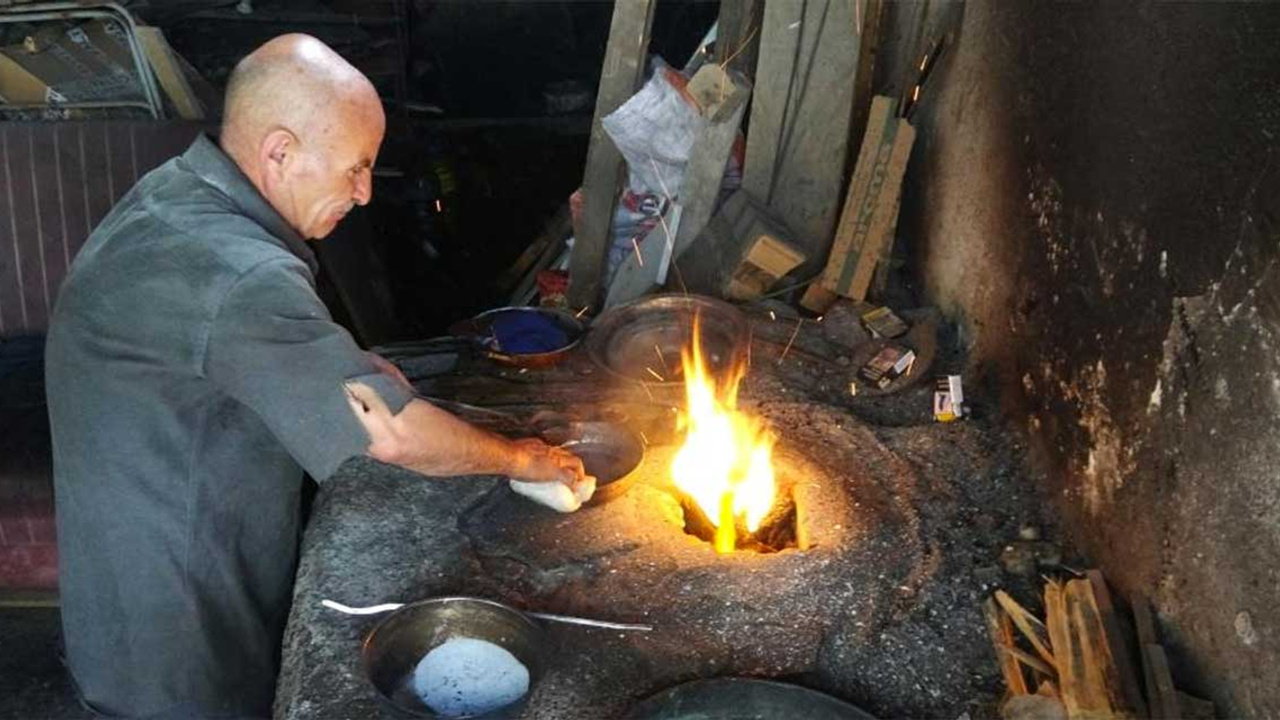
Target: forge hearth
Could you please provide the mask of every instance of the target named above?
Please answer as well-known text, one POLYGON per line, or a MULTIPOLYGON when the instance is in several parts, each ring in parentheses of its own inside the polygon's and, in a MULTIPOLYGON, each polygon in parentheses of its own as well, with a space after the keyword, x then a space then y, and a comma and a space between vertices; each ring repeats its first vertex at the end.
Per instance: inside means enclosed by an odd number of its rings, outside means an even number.
MULTIPOLYGON (((778 455, 774 459, 778 495, 769 513, 755 531, 749 531, 740 518, 737 522, 735 551, 767 554, 793 549, 804 550, 808 548, 810 534, 802 524, 809 518, 803 516, 794 493, 797 478, 805 476, 796 474, 799 464, 786 455, 778 455)), ((683 516, 683 528, 686 533, 710 545, 714 543, 716 527, 693 499, 677 490, 673 490, 679 501, 683 516)), ((822 478, 812 478, 811 483, 821 482, 822 478)))

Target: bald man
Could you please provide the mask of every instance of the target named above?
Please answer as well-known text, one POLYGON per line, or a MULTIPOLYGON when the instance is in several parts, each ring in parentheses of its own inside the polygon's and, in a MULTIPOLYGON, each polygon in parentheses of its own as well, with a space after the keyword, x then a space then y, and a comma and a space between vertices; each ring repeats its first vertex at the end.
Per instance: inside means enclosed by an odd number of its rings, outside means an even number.
POLYGON ((326 237, 353 207, 370 202, 372 170, 386 126, 378 96, 367 79, 314 37, 288 35, 270 41, 240 62, 229 81, 219 144, 201 136, 186 153, 143 177, 102 222, 75 259, 56 304, 47 344, 47 391, 53 436, 62 611, 68 664, 86 705, 107 716, 184 718, 269 716, 279 644, 290 601, 299 526, 299 494, 304 470, 323 484, 350 457, 366 455, 432 476, 504 475, 534 484, 534 495, 564 511, 574 509, 594 486, 576 457, 535 440, 511 441, 479 430, 418 399, 387 362, 362 351, 332 319, 314 292, 316 261, 305 241, 326 237))

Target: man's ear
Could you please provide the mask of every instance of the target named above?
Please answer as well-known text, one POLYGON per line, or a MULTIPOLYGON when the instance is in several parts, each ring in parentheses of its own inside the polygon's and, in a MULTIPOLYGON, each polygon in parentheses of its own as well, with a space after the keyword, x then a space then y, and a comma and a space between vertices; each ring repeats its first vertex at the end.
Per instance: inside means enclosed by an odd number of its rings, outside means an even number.
POLYGON ((275 185, 283 181, 287 171, 293 160, 297 150, 297 138, 292 132, 283 128, 276 128, 267 133, 259 146, 259 166, 263 174, 263 180, 271 185, 275 185))

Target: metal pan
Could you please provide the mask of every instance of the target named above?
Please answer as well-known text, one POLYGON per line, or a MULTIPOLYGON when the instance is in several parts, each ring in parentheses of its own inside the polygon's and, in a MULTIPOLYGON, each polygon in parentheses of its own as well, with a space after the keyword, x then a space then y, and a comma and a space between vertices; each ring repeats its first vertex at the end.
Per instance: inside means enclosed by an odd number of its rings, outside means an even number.
MULTIPOLYGON (((455 637, 473 638, 494 643, 514 655, 529 671, 531 692, 545 670, 545 639, 543 630, 525 614, 501 603, 470 597, 443 597, 424 600, 402 606, 382 621, 367 635, 362 648, 363 664, 368 678, 383 701, 401 715, 428 718, 461 717, 438 715, 428 708, 413 690, 412 679, 418 663, 432 649, 455 637)), ((518 714, 529 694, 513 703, 479 715, 463 716, 483 719, 513 717, 518 714)))
POLYGON ((515 367, 530 368, 541 368, 555 365, 577 346, 585 332, 585 326, 579 319, 568 313, 553 309, 530 307, 503 307, 486 311, 468 320, 457 323, 449 328, 451 335, 467 337, 477 341, 487 335, 494 319, 505 314, 520 313, 535 314, 550 320, 563 330, 568 338, 567 344, 549 351, 533 353, 513 353, 481 346, 482 353, 494 361, 515 367))
POLYGON ((599 505, 620 497, 635 483, 637 476, 636 470, 641 464, 645 455, 644 443, 637 433, 620 424, 602 421, 576 421, 553 426, 539 432, 543 439, 550 444, 560 446, 576 455, 582 460, 586 473, 596 478, 596 492, 586 505, 599 505))

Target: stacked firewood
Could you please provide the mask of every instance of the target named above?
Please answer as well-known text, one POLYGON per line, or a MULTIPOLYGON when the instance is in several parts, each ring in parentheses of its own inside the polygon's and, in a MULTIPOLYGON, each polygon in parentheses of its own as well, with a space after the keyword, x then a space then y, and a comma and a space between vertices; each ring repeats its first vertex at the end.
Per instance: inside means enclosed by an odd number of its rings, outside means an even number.
POLYGON ((1004 718, 1213 718, 1213 704, 1174 689, 1165 650, 1158 640, 1150 608, 1144 598, 1133 602, 1133 625, 1136 631, 1136 647, 1132 644, 1101 573, 1095 570, 1068 581, 1049 580, 1044 590, 1045 617, 1043 621, 1000 590, 984 602, 983 611, 1007 692, 1002 708, 1004 718))

